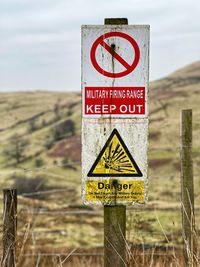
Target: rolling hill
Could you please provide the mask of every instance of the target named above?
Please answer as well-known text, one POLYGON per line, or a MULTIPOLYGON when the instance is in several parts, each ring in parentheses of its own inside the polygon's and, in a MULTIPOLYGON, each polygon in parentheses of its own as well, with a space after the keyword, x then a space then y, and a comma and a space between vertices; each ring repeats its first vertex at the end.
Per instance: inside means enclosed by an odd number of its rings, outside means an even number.
MULTIPOLYGON (((82 247, 102 245, 103 239, 101 231, 103 222, 101 207, 83 207, 81 199, 81 160, 80 156, 81 146, 80 134, 81 130, 81 94, 74 92, 67 93, 55 92, 36 91, 34 92, 0 93, 0 182, 1 188, 17 187, 20 194, 19 199, 19 208, 21 212, 19 218, 19 232, 23 234, 24 225, 30 218, 31 211, 35 212, 42 211, 36 218, 31 221, 32 229, 37 241, 37 250, 45 248, 41 245, 48 239, 54 248, 61 248, 65 243, 69 247, 78 246, 82 247), (74 211, 84 211, 87 215, 81 214, 77 215, 74 211)), ((150 123, 149 146, 149 203, 142 213, 136 207, 133 216, 130 210, 127 216, 127 234, 129 242, 166 242, 158 223, 157 215, 165 231, 174 237, 173 242, 179 242, 180 226, 180 212, 175 212, 180 206, 180 113, 182 109, 193 108, 193 150, 196 206, 200 207, 200 189, 199 185, 200 171, 200 141, 199 137, 200 125, 199 119, 200 115, 200 60, 175 72, 167 77, 150 84, 150 123), (156 214, 148 211, 157 209, 156 214), (136 228, 137 235, 133 234, 136 228)))

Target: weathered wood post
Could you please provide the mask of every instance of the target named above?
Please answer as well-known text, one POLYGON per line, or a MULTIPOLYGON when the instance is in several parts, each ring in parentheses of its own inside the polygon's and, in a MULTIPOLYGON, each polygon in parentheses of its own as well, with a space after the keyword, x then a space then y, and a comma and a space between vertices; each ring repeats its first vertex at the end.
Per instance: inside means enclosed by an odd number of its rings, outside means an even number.
POLYGON ((15 267, 15 253, 16 247, 15 249, 16 244, 16 240, 17 222, 17 190, 15 189, 7 189, 3 190, 3 200, 4 204, 3 217, 3 252, 2 267, 15 267))
POLYGON ((182 110, 181 131, 181 185, 182 207, 182 226, 184 246, 184 259, 185 267, 190 267, 197 266, 196 255, 195 229, 194 203, 194 194, 193 173, 192 150, 192 112, 191 108, 186 110, 182 110))
POLYGON ((119 206, 104 206, 104 265, 105 267, 114 266, 120 267, 122 266, 126 266, 126 207, 122 205, 117 205, 119 206))
MULTIPOLYGON (((126 206, 122 205, 117 205, 115 206, 104 206, 104 267, 111 267, 109 266, 121 267, 126 266, 126 206)), ((127 25, 129 21, 125 18, 118 18, 120 19, 106 18, 105 21, 105 25, 127 25)))

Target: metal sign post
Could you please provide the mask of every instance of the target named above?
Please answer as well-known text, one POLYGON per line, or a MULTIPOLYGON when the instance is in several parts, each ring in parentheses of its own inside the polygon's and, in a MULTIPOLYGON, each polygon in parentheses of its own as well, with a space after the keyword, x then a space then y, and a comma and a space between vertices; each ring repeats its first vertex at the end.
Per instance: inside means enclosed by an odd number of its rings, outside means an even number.
POLYGON ((147 202, 147 157, 149 112, 148 101, 149 45, 149 25, 128 25, 127 19, 105 19, 105 25, 100 26, 92 25, 82 26, 82 148, 82 195, 84 204, 97 204, 104 205, 104 229, 105 267, 112 266, 125 266, 125 246, 126 212, 126 205, 131 205, 136 203, 141 204, 147 202))

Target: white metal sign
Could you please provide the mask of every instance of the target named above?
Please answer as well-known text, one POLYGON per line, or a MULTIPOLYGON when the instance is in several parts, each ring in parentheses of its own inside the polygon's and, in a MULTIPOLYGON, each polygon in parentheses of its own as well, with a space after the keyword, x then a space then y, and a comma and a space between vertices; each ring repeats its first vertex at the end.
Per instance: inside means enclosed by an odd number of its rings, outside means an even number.
POLYGON ((147 159, 148 111, 148 85, 149 53, 149 26, 108 25, 106 26, 82 26, 82 122, 82 176, 83 183, 82 190, 83 200, 85 204, 118 204, 145 203, 147 196, 146 192, 147 184, 147 159))

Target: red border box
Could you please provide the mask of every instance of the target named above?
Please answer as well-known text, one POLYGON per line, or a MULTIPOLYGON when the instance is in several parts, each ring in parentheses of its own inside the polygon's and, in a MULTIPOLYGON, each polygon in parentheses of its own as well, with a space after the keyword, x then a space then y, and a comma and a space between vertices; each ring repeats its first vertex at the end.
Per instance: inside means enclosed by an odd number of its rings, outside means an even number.
POLYGON ((102 115, 106 114, 125 115, 127 114, 132 115, 145 115, 145 87, 84 87, 84 100, 85 104, 84 111, 85 115, 102 115))

